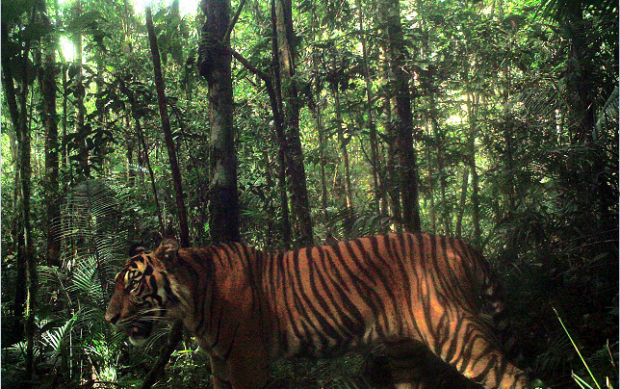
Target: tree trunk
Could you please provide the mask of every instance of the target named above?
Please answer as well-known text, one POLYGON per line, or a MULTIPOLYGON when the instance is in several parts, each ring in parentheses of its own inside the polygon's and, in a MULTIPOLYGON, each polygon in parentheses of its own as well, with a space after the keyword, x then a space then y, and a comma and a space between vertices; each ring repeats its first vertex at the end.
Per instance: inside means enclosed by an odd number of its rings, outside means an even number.
MULTIPOLYGON (((326 173, 326 151, 325 132, 323 124, 323 116, 321 111, 322 103, 321 95, 323 84, 317 80, 314 84, 310 96, 309 106, 315 118, 318 139, 319 159, 321 194, 321 205, 323 217, 323 224, 327 226, 328 218, 328 199, 326 173)), ((319 25, 318 19, 316 13, 316 6, 312 7, 311 31, 312 39, 319 40, 315 26, 319 25)), ((319 74, 319 59, 316 50, 312 51, 312 65, 314 74, 319 74)))
POLYGON ((466 202, 468 185, 469 173, 469 168, 466 164, 464 167, 462 183, 461 190, 461 195, 459 207, 459 211, 457 216, 456 229, 456 237, 462 237, 462 221, 464 214, 465 206, 466 202))
POLYGON ((444 234, 449 235, 451 234, 451 218, 447 201, 446 192, 447 188, 446 175, 444 164, 444 157, 443 153, 444 141, 444 137, 435 115, 436 115, 434 103, 434 99, 431 95, 431 120, 434 134, 437 157, 437 163, 439 178, 441 201, 441 216, 444 228, 444 234))
MULTIPOLYGON (((10 117, 13 124, 14 134, 12 141, 14 154, 13 156, 15 176, 13 197, 14 199, 14 205, 18 210, 13 228, 14 242, 17 254, 16 257, 17 267, 15 296, 13 302, 13 312, 15 321, 13 331, 16 340, 20 339, 24 332, 24 315, 27 292, 27 258, 25 254, 25 249, 23 219, 21 215, 22 200, 21 191, 22 186, 20 160, 21 162, 21 151, 23 144, 22 138, 21 117, 17 99, 17 92, 14 82, 11 61, 20 62, 19 56, 9 59, 7 55, 2 55, 2 78, 6 101, 9 108, 10 117)), ((8 38, 8 31, 6 25, 2 23, 1 30, 2 45, 6 45, 8 38)))
MULTIPOLYGON (((276 248, 278 243, 275 235, 269 232, 273 231, 277 231, 277 224, 275 221, 277 213, 272 201, 271 196, 266 196, 262 194, 260 196, 264 203, 264 209, 266 222, 266 226, 261 226, 266 228, 267 233, 265 237, 265 244, 266 250, 276 248)), ((262 152, 263 161, 265 168, 265 182, 268 188, 272 188, 276 187, 273 179, 271 170, 272 162, 270 159, 268 148, 264 148, 262 152)))
POLYGON ((356 6, 358 10, 360 40, 362 49, 363 72, 365 83, 367 120, 367 125, 369 130, 371 151, 371 164, 373 177, 374 191, 374 199, 375 212, 379 213, 379 205, 381 197, 381 193, 379 185, 379 176, 380 166, 376 126, 374 121, 372 103, 373 98, 371 84, 369 64, 367 49, 367 44, 366 33, 364 23, 364 18, 363 5, 361 0, 356 0, 356 6))
POLYGON ((340 148, 342 155, 342 162, 345 172, 344 179, 345 177, 345 192, 347 215, 347 219, 349 219, 353 211, 353 194, 351 184, 350 174, 349 157, 347 148, 347 144, 342 126, 342 120, 340 102, 340 96, 337 83, 335 83, 332 87, 334 97, 335 105, 337 134, 340 148))
MULTIPOLYGON (((568 193, 573 192, 581 208, 592 215, 592 221, 596 223, 596 230, 611 230, 617 228, 617 219, 614 215, 618 199, 616 191, 603 173, 606 169, 607 162, 600 152, 602 138, 596 127, 597 94, 610 92, 595 91, 591 86, 596 75, 596 54, 601 44, 593 35, 596 27, 592 26, 592 21, 583 17, 587 12, 588 2, 576 1, 566 4, 565 19, 560 21, 565 24, 570 44, 567 61, 566 81, 571 144, 585 146, 590 154, 589 162, 581 167, 567 166, 561 177, 568 193)), ((617 45, 614 55, 618 56, 617 45)))
POLYGON ((131 114, 135 123, 135 127, 144 155, 144 159, 150 178, 153 195, 153 200, 155 204, 160 228, 160 232, 164 237, 165 233, 165 227, 158 198, 157 189, 154 174, 150 162, 148 152, 148 148, 144 139, 138 108, 135 98, 132 92, 121 79, 120 81, 120 89, 127 97, 130 104, 131 114))
POLYGON ((470 155, 468 159, 470 173, 472 177, 472 213, 473 235, 473 241, 474 245, 479 245, 481 242, 480 217, 479 190, 479 180, 476 165, 476 155, 475 142, 477 130, 477 117, 476 117, 478 98, 467 93, 468 123, 469 121, 470 132, 468 142, 470 155))
POLYGON ((214 243, 240 240, 238 196, 237 189, 237 162, 233 121, 233 96, 231 66, 232 56, 230 50, 230 42, 226 32, 230 21, 229 11, 230 5, 230 0, 203 0, 201 6, 206 18, 199 50, 200 54, 200 74, 207 80, 209 92, 208 97, 210 108, 211 139, 210 146, 210 159, 212 176, 210 187, 210 201, 209 205, 211 238, 214 243))
POLYGON ((275 11, 276 35, 278 46, 278 55, 282 79, 286 81, 286 87, 281 89, 283 98, 286 102, 286 108, 284 112, 284 125, 286 140, 286 150, 287 174, 289 186, 291 193, 291 205, 293 224, 293 230, 296 236, 297 246, 311 246, 313 242, 312 221, 310 213, 310 207, 306 183, 306 176, 299 130, 299 113, 301 106, 301 102, 298 96, 297 82, 295 80, 295 38, 292 19, 292 5, 290 0, 272 0, 272 13, 275 11))
MULTIPOLYGON (((31 130, 29 124, 29 119, 32 113, 28 111, 27 101, 29 92, 28 83, 29 72, 28 61, 30 50, 30 42, 27 38, 22 53, 21 62, 22 72, 21 89, 19 97, 19 138, 20 142, 19 155, 22 200, 20 208, 20 216, 22 220, 22 228, 18 237, 20 244, 23 248, 23 256, 22 261, 26 264, 28 271, 28 308, 26 324, 26 336, 27 340, 26 355, 26 377, 28 381, 32 380, 34 372, 35 315, 37 311, 38 278, 35 258, 33 254, 33 239, 31 231, 30 214, 31 180, 31 130)), ((35 21, 35 9, 32 9, 31 24, 35 21)))
MULTIPOLYGON (((388 194, 382 198, 386 199, 384 206, 387 212, 385 213, 391 213, 393 219, 398 222, 393 226, 397 231, 402 231, 402 216, 400 202, 400 192, 396 184, 398 180, 396 176, 395 155, 395 151, 394 140, 396 136, 393 122, 391 94, 387 89, 384 89, 383 102, 383 112, 385 112, 384 124, 387 147, 386 178, 382 182, 382 192, 388 194)), ((386 39, 382 47, 383 53, 383 73, 385 77, 386 86, 390 84, 390 61, 388 57, 389 48, 386 39)))
MULTIPOLYGON (((69 83, 67 76, 67 70, 65 66, 61 66, 63 91, 62 92, 62 139, 66 139, 67 135, 68 121, 67 119, 68 115, 68 96, 67 92, 69 83)), ((68 157, 67 146, 64 142, 61 146, 61 151, 60 163, 62 171, 67 171, 69 166, 68 157)), ((65 62, 61 58, 61 62, 65 62)))
MULTIPOLYGON (((58 208, 59 178, 59 168, 58 151, 59 147, 58 134, 58 118, 56 110, 56 101, 57 89, 55 76, 56 70, 55 48, 56 44, 55 38, 46 40, 42 45, 44 51, 43 55, 45 60, 40 69, 39 76, 39 86, 41 93, 41 104, 42 108, 41 119, 45 133, 45 178, 44 185, 46 197, 47 237, 47 248, 46 259, 48 265, 60 266, 60 242, 58 238, 60 213, 58 208)), ((46 14, 45 2, 41 1, 39 5, 41 9, 42 20, 44 24, 49 25, 49 20, 46 14)))
MULTIPOLYGON (((431 231, 434 235, 436 232, 436 215, 434 193, 434 180, 433 171, 432 156, 431 147, 427 147, 427 159, 428 171, 429 187, 429 191, 430 209, 429 209, 431 225, 431 231)), ((429 120, 427 114, 424 119, 425 127, 425 132, 430 139, 429 120)))
MULTIPOLYGON (((326 171, 325 167, 326 163, 326 145, 321 111, 319 102, 320 96, 320 91, 317 86, 315 93, 311 96, 310 103, 310 108, 314 115, 316 123, 318 139, 320 176, 321 190, 321 205, 323 213, 323 222, 325 225, 328 221, 328 215, 327 211, 328 205, 328 195, 327 188, 326 171)), ((315 71, 317 71, 316 58, 313 60, 315 71)))
POLYGON ((581 1, 576 1, 568 4, 567 11, 567 29, 571 43, 567 63, 567 86, 570 92, 568 101, 573 125, 571 127, 571 139, 573 144, 582 143, 591 146, 593 142, 593 131, 595 127, 595 115, 596 105, 593 101, 590 89, 592 72, 587 31, 589 27, 585 25, 581 1))
POLYGON ((382 8, 383 19, 386 24, 386 34, 388 46, 387 54, 390 62, 389 75, 389 93, 393 98, 394 120, 392 124, 394 132, 395 176, 396 180, 395 184, 400 193, 400 197, 402 212, 402 221, 406 231, 421 231, 418 197, 418 184, 416 158, 415 151, 413 147, 413 117, 411 109, 410 96, 408 84, 409 77, 405 70, 406 51, 400 19, 400 9, 398 0, 391 0, 382 8))
POLYGON ((167 148, 176 197, 176 203, 178 212, 181 247, 190 247, 189 231, 187 219, 187 213, 184 200, 180 170, 178 165, 174 141, 172 135, 167 109, 167 104, 164 87, 159 50, 156 37, 154 31, 150 7, 146 7, 146 21, 149 40, 152 57, 155 81, 158 99, 159 110, 162 122, 162 127, 167 148))
MULTIPOLYGON (((87 136, 86 132, 85 123, 86 109, 84 104, 85 94, 85 88, 83 84, 83 58, 82 35, 79 30, 74 36, 74 43, 76 51, 75 65, 77 69, 75 80, 76 85, 75 90, 76 111, 75 130, 79 135, 79 168, 77 173, 85 177, 90 177, 90 171, 89 152, 86 140, 87 136)), ((81 0, 77 0, 74 11, 77 17, 81 16, 82 12, 82 5, 81 0)))
MULTIPOLYGON (((231 50, 232 55, 250 71, 260 77, 265 83, 269 98, 274 120, 274 125, 276 132, 278 143, 278 178, 280 189, 280 204, 282 211, 282 220, 280 228, 283 246, 289 249, 291 242, 291 230, 288 207, 288 202, 286 190, 286 167, 284 150, 286 149, 285 142, 281 104, 281 97, 278 86, 277 90, 272 79, 278 80, 277 76, 273 78, 264 73, 253 66, 242 56, 233 50, 231 50)), ((277 59, 274 63, 274 68, 277 69, 277 59)), ((274 70, 274 74, 279 74, 278 72, 274 70)))

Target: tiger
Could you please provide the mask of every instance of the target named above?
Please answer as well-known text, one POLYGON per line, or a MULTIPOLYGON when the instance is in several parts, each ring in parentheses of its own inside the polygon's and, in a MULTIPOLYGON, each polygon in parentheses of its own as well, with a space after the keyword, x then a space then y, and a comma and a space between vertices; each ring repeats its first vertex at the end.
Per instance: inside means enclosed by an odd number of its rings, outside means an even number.
POLYGON ((504 307, 497 283, 488 263, 476 249, 459 239, 420 233, 390 233, 279 253, 269 254, 240 243, 225 243, 202 248, 181 248, 175 239, 165 238, 155 251, 134 250, 122 271, 116 275, 114 291, 105 315, 106 320, 127 334, 132 345, 141 345, 150 337, 155 321, 180 319, 210 357, 214 388, 252 389, 265 387, 270 377, 270 367, 275 360, 296 356, 331 357, 347 352, 363 352, 377 346, 383 347, 389 360, 388 367, 396 389, 418 389, 421 378, 408 357, 425 350, 447 363, 472 382, 489 388, 518 389, 531 387, 527 374, 510 361, 501 350, 495 317, 503 315, 504 307))

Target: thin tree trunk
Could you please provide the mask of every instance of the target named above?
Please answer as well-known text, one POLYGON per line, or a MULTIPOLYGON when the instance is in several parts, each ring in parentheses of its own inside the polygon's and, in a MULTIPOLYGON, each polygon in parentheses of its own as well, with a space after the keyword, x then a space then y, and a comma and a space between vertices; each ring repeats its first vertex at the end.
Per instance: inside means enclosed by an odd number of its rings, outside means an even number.
POLYGON ((353 198, 350 175, 349 157, 346 142, 344 135, 344 131, 342 127, 342 121, 340 105, 340 98, 338 86, 333 84, 332 88, 335 104, 336 120, 337 134, 340 148, 342 155, 342 162, 345 172, 345 193, 347 213, 347 218, 352 215, 353 209, 353 198))
MULTIPOLYGON (((84 104, 85 94, 85 88, 83 82, 83 58, 82 35, 79 30, 74 36, 74 43, 76 51, 76 56, 75 63, 77 68, 76 81, 76 113, 75 130, 79 135, 79 169, 78 174, 82 175, 85 177, 90 177, 90 172, 89 151, 87 147, 85 128, 85 123, 86 109, 84 104)), ((75 7, 76 18, 82 15, 82 5, 81 0, 77 0, 75 7)))
MULTIPOLYGON (((57 65, 57 70, 62 73, 62 108, 61 106, 62 114, 61 123, 62 131, 62 135, 61 139, 65 139, 67 135, 67 104, 68 100, 67 87, 68 84, 66 66, 67 62, 64 57, 61 49, 58 53, 60 61, 57 65)), ((60 157, 59 160, 59 171, 66 170, 67 164, 67 154, 66 146, 63 141, 59 146, 60 157)), ((56 29, 62 29, 63 25, 62 20, 59 14, 59 0, 54 0, 55 19, 56 29)))
POLYGON ((587 31, 583 15, 582 2, 578 1, 568 4, 567 9, 568 18, 567 30, 571 43, 567 63, 567 86, 570 92, 568 101, 570 109, 569 113, 572 119, 571 138, 573 144, 582 143, 591 146, 594 140, 593 133, 596 123, 595 119, 596 105, 592 99, 592 94, 590 90, 592 71, 587 31))
MULTIPOLYGON (((322 83, 317 81, 310 96, 309 107, 313 113, 315 118, 317 130, 319 153, 320 162, 319 160, 321 188, 321 203, 324 225, 327 225, 328 219, 328 214, 327 210, 328 204, 328 199, 326 173, 326 146, 323 122, 323 117, 321 111, 321 99, 322 83)), ((316 3, 312 8, 311 34, 314 39, 318 40, 315 26, 319 25, 316 13, 316 3)), ((312 63, 314 74, 319 74, 319 65, 316 50, 313 50, 312 57, 312 63)))
MULTIPOLYGON (((67 91, 68 87, 67 70, 64 66, 61 66, 63 91, 62 96, 62 139, 66 139, 67 135, 68 121, 67 119, 68 115, 68 95, 67 91)), ((69 163, 68 160, 67 145, 63 142, 61 149, 61 169, 64 171, 68 170, 69 163)))
MULTIPOLYGON (((107 116, 102 97, 105 91, 103 76, 104 66, 103 52, 98 46, 95 53, 96 71, 95 82, 97 91, 95 104, 98 122, 97 125, 107 129, 107 116)), ((105 151, 103 147, 96 147, 93 151, 93 162, 99 164, 99 166, 102 170, 106 168, 105 159, 105 151)))
MULTIPOLYGON (((267 234, 265 235, 266 240, 265 245, 267 250, 274 248, 274 243, 277 243, 274 235, 268 232, 277 230, 277 226, 275 221, 277 213, 270 196, 266 196, 260 192, 259 193, 260 198, 264 201, 265 207, 265 214, 267 234)), ((263 161, 265 168, 265 181, 267 188, 271 188, 275 187, 270 168, 272 164, 269 156, 269 152, 267 148, 264 148, 262 153, 263 161)))
POLYGON ((161 66, 160 56, 156 37, 154 31, 150 7, 146 7, 146 21, 153 64, 155 81, 158 99, 159 110, 162 122, 162 127, 168 152, 169 160, 175 191, 179 222, 181 247, 190 247, 189 231, 187 219, 187 213, 184 200, 181 175, 177 160, 175 146, 171 131, 167 109, 167 105, 161 66))
MULTIPOLYGON (((400 192, 397 186, 398 180, 396 176, 395 153, 394 140, 396 136, 393 121, 391 95, 386 89, 383 96, 383 110, 385 113, 384 123, 387 147, 387 159, 386 163, 387 179, 382 180, 382 192, 387 194, 385 203, 386 211, 392 211, 387 213, 391 213, 394 220, 399 221, 393 226, 398 231, 402 230, 402 216, 400 202, 400 192)), ((383 73, 385 76, 385 81, 389 86, 390 80, 390 62, 388 56, 389 49, 386 41, 384 46, 382 47, 384 55, 383 66, 384 66, 383 73)))
POLYGON ((237 162, 233 121, 233 96, 231 66, 232 57, 227 29, 232 26, 229 14, 230 0, 203 0, 201 6, 206 17, 200 47, 200 74, 207 80, 209 92, 210 118, 211 129, 210 158, 212 176, 210 186, 210 227, 211 237, 214 242, 240 241, 238 196, 237 189, 237 162))
MULTIPOLYGON (((328 203, 328 195, 327 188, 326 171, 325 167, 326 163, 326 143, 324 137, 324 130, 321 112, 320 105, 312 94, 309 104, 315 118, 317 128, 319 155, 320 180, 321 182, 321 202, 323 214, 323 222, 325 225, 328 221, 328 215, 327 211, 328 203)), ((320 98, 320 92, 316 87, 316 95, 319 100, 320 98)), ((316 58, 313 61, 316 72, 316 58)))
POLYGON ((394 132, 395 171, 397 180, 396 186, 400 192, 400 198, 402 209, 402 221, 406 231, 420 231, 421 226, 420 222, 417 166, 415 151, 413 147, 413 120, 408 83, 409 77, 404 69, 405 64, 406 52, 400 18, 400 9, 398 0, 390 0, 382 9, 384 20, 387 26, 386 33, 388 45, 387 53, 390 61, 389 76, 389 92, 394 98, 393 108, 396 120, 392 123, 394 132))
POLYGON ((469 174, 469 168, 466 164, 463 170, 463 176, 461 188, 461 194, 459 207, 459 211, 457 216, 456 229, 456 237, 462 237, 462 222, 464 214, 465 207, 467 195, 469 174))
MULTIPOLYGON (((44 62, 40 69, 39 82, 41 94, 41 105, 43 109, 41 113, 43 126, 45 131, 45 181, 47 228, 47 265, 60 266, 60 242, 57 236, 59 229, 59 221, 60 215, 58 205, 59 181, 58 183, 59 171, 58 148, 59 149, 56 104, 57 89, 55 76, 56 70, 55 50, 56 42, 54 38, 44 41, 44 62)), ((44 24, 49 25, 49 20, 46 14, 45 2, 41 1, 39 5, 41 9, 42 20, 44 24)))
MULTIPOLYGON (((577 1, 566 4, 564 22, 570 45, 567 61, 566 80, 568 103, 569 132, 571 139, 571 144, 585 146, 590 152, 589 163, 559 172, 567 193, 574 193, 580 208, 592 215, 592 227, 600 231, 617 228, 617 212, 613 211, 617 206, 617 191, 602 172, 606 170, 607 161, 600 151, 602 137, 596 129, 597 94, 608 94, 612 90, 596 91, 591 87, 595 73, 597 58, 594 56, 601 44, 592 35, 595 29, 583 15, 587 12, 587 2, 577 1)), ((616 48, 615 57, 619 56, 616 48)), ((615 86, 608 83, 610 88, 615 86)))
POLYGON ((446 175, 444 164, 444 154, 443 156, 444 139, 443 134, 435 116, 434 98, 431 95, 431 119, 434 135, 436 148, 439 179, 441 200, 441 213, 444 229, 444 234, 450 235, 452 229, 450 215, 447 202, 446 193, 447 188, 446 175))
MULTIPOLYGON (((274 85, 273 79, 277 80, 277 77, 270 77, 250 64, 243 56, 231 49, 232 55, 251 72, 255 74, 264 81, 267 90, 274 119, 274 125, 278 141, 278 180, 280 188, 280 204, 282 211, 282 221, 280 229, 282 237, 282 242, 285 248, 289 248, 291 244, 291 237, 292 233, 290 223, 288 207, 288 202, 286 190, 286 167, 284 150, 286 149, 286 142, 284 134, 280 94, 274 85)), ((277 68, 277 59, 274 63, 274 68, 277 68)))
MULTIPOLYGON (((2 55, 2 78, 5 95, 5 99, 9 107, 10 118, 13 124, 14 132, 13 138, 11 142, 12 146, 15 176, 13 199, 14 205, 19 211, 16 213, 14 225, 12 229, 16 251, 17 272, 16 277, 16 288, 13 303, 13 312, 15 321, 13 331, 16 340, 21 338, 24 333, 23 321, 27 291, 27 258, 25 254, 25 249, 23 219, 21 211, 22 202, 21 199, 21 185, 22 187, 20 162, 21 158, 21 151, 23 144, 20 111, 18 106, 17 97, 18 92, 15 87, 12 71, 12 67, 8 60, 8 56, 2 55)), ((5 24, 2 24, 1 29, 2 44, 5 45, 8 39, 8 32, 5 24)), ((15 61, 20 61, 17 57, 15 61)))
POLYGON ((273 0, 275 4, 275 18, 281 76, 286 80, 286 87, 282 89, 283 100, 286 100, 286 108, 284 112, 286 143, 286 155, 288 184, 291 190, 291 203, 293 223, 293 229, 297 238, 297 246, 312 246, 313 242, 312 221, 310 213, 310 207, 306 183, 306 177, 299 131, 299 113, 301 106, 301 102, 298 96, 297 82, 295 80, 295 49, 294 44, 296 40, 293 27, 291 0, 273 0))
MULTIPOLYGON (((147 30, 152 57, 154 72, 154 77, 157 91, 159 108, 169 159, 173 181, 175 189, 176 199, 179 221, 181 247, 190 247, 189 230, 187 220, 187 213, 183 195, 181 175, 177 160, 175 146, 171 131, 167 108, 165 92, 161 67, 161 63, 159 51, 153 25, 150 6, 145 9, 147 30)), ((162 375, 172 353, 181 339, 183 331, 182 321, 178 320, 174 323, 167 342, 163 347, 155 364, 143 382, 141 389, 148 389, 154 384, 159 376, 162 375)))
POLYGON ((177 344, 181 341, 183 332, 183 323, 178 319, 173 325, 166 343, 162 348, 162 350, 152 369, 148 373, 140 388, 143 389, 150 389, 157 381, 158 377, 164 374, 166 366, 172 353, 176 348, 177 344))
POLYGON ((467 93, 467 98, 468 118, 470 130, 468 143, 470 155, 468 159, 470 173, 472 177, 472 213, 473 235, 473 241, 475 245, 481 244, 480 216, 479 193, 479 180, 476 165, 476 154, 475 143, 477 128, 477 123, 476 112, 478 99, 467 93))
POLYGON ((144 159, 150 178, 154 201, 156 208, 160 229, 160 233, 165 237, 165 227, 161 211, 154 174, 150 163, 150 159, 148 153, 148 148, 144 139, 143 133, 140 120, 140 116, 138 112, 138 108, 133 94, 121 79, 120 84, 120 89, 127 97, 130 104, 131 114, 134 120, 136 130, 144 155, 144 159))
MULTIPOLYGON (((20 171, 22 200, 20 210, 23 228, 20 232, 19 239, 23 248, 23 261, 27 264, 28 274, 28 308, 26 324, 26 336, 27 340, 26 355, 26 375, 27 381, 31 381, 34 374, 34 351, 35 329, 35 316, 37 309, 38 276, 35 259, 33 253, 33 240, 31 231, 30 214, 31 180, 31 130, 28 122, 32 114, 28 110, 27 101, 29 92, 28 83, 29 72, 28 61, 30 50, 30 41, 26 40, 21 58, 22 76, 21 89, 19 98, 20 162, 20 171)), ((33 7, 31 19, 31 25, 34 21, 36 12, 33 7)))
MULTIPOLYGON (((431 147, 427 147, 427 152, 428 177, 429 181, 429 191, 430 209, 429 209, 431 225, 431 231, 434 235, 436 232, 436 215, 434 195, 434 184, 433 169, 431 147)), ((430 139, 429 120, 425 115, 424 121, 426 134, 430 139)))
POLYGON ((379 205, 381 197, 381 193, 379 185, 379 178, 380 164, 378 152, 377 130, 375 125, 372 104, 373 97, 372 92, 367 47, 366 30, 365 32, 363 5, 361 0, 356 0, 356 6, 358 10, 359 26, 360 39, 362 47, 363 73, 365 82, 366 102, 366 109, 368 117, 367 124, 370 136, 371 156, 371 164, 373 177, 374 191, 374 199, 375 212, 379 212, 379 205))

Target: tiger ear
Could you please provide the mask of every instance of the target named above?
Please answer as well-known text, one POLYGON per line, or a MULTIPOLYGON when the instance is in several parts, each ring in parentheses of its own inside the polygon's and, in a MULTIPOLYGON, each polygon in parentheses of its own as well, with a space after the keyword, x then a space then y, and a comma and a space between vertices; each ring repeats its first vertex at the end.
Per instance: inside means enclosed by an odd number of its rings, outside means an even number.
POLYGON ((160 244, 160 245, 156 251, 155 254, 157 257, 168 263, 175 263, 176 261, 177 253, 179 249, 178 243, 175 239, 171 238, 165 238, 160 244))
POLYGON ((146 249, 143 244, 139 243, 136 243, 131 246, 128 254, 130 258, 143 253, 147 250, 146 249))

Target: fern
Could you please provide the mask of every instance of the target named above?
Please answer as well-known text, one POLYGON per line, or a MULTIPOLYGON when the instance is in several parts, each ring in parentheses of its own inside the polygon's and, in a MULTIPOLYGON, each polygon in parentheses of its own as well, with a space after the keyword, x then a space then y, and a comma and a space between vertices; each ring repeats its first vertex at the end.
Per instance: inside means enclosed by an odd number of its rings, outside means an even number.
MULTIPOLYGON (((112 289, 114 276, 125 257, 125 249, 133 203, 126 198, 129 194, 121 182, 113 180, 89 180, 78 185, 66 194, 60 210, 60 231, 58 237, 62 247, 60 267, 41 267, 42 296, 48 297, 49 312, 42 312, 40 322, 41 334, 37 349, 41 366, 57 367, 60 360, 68 361, 66 382, 86 376, 103 381, 115 381, 119 363, 116 357, 126 339, 125 334, 115 332, 104 318, 108 298, 112 289), (77 360, 82 361, 79 365, 70 363, 77 360)), ((11 352, 16 353, 21 348, 17 344, 11 352)))

